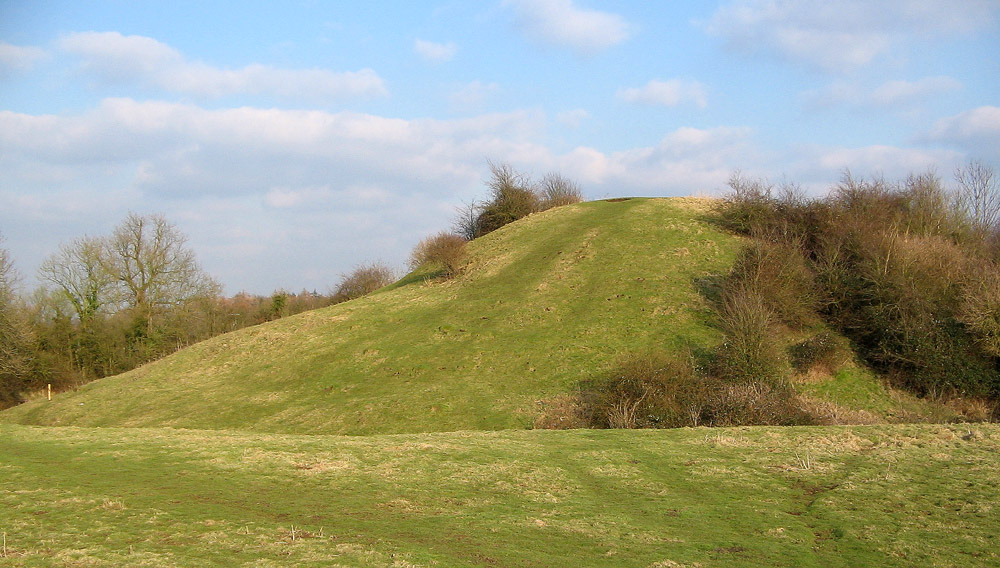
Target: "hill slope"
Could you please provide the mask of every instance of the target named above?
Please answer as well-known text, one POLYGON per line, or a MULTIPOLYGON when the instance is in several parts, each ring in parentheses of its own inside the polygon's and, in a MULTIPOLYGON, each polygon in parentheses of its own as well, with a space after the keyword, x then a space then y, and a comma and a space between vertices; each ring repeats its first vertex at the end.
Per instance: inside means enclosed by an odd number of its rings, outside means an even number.
POLYGON ((416 274, 372 296, 214 338, 126 374, 97 381, 51 401, 37 400, 0 414, 0 420, 33 424, 99 426, 167 426, 191 428, 242 428, 268 432, 385 433, 525 427, 539 412, 539 400, 565 392, 615 360, 622 352, 654 346, 712 345, 719 335, 708 323, 707 307, 696 286, 700 279, 727 272, 740 241, 703 221, 706 202, 693 199, 633 199, 578 204, 533 215, 471 243, 469 269, 453 281, 426 281, 416 274))

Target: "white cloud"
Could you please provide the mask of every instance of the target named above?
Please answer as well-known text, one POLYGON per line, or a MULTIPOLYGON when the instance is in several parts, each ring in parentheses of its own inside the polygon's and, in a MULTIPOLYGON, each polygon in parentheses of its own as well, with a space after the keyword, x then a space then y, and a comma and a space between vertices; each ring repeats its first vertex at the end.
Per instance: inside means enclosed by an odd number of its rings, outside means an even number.
MULTIPOLYGON (((486 114, 455 120, 405 120, 360 113, 247 108, 210 110, 189 104, 108 99, 89 112, 73 116, 32 115, 0 110, 0 221, 12 250, 37 252, 19 253, 19 263, 27 273, 62 242, 87 234, 107 233, 128 211, 162 212, 185 232, 206 269, 227 284, 230 294, 242 288, 263 294, 277 288, 323 290, 354 265, 380 258, 401 267, 414 243, 451 223, 455 205, 482 197, 487 158, 510 162, 514 167, 536 176, 555 170, 579 182, 588 197, 631 195, 683 195, 720 190, 734 169, 824 184, 837 179, 842 168, 849 167, 860 173, 918 171, 936 162, 948 169, 961 161, 962 152, 882 147, 809 149, 791 157, 790 150, 762 153, 748 127, 682 128, 666 133, 657 144, 609 153, 584 145, 559 154, 546 144, 546 116, 537 110, 486 114)), ((986 107, 938 123, 937 137, 972 136, 1000 132, 1000 108, 986 107)))
POLYGON ((859 106, 888 107, 906 107, 924 99, 957 91, 963 88, 962 83, 953 78, 945 76, 931 76, 912 81, 898 80, 888 81, 871 90, 865 90, 852 83, 835 83, 823 89, 804 93, 804 99, 808 105, 820 108, 845 104, 859 106))
POLYGON ((282 69, 264 65, 252 64, 240 69, 221 69, 199 62, 187 61, 179 51, 154 39, 141 36, 125 36, 116 32, 82 32, 68 35, 59 41, 59 48, 81 57, 83 70, 103 81, 113 83, 135 83, 148 87, 205 97, 218 97, 237 94, 261 94, 320 101, 361 97, 384 96, 387 90, 382 79, 371 69, 343 72, 336 72, 320 69, 282 69))
POLYGON ((414 49, 416 53, 426 60, 434 62, 443 62, 451 60, 455 55, 457 51, 457 47, 452 43, 443 44, 419 39, 414 40, 414 49))
POLYGON ((0 78, 14 71, 27 71, 31 69, 36 62, 47 57, 47 53, 41 48, 30 46, 18 46, 0 41, 0 78))
POLYGON ((1000 107, 992 106, 984 106, 936 121, 928 136, 933 139, 954 141, 965 140, 995 139, 1000 138, 1000 107))
POLYGON ((545 155, 536 161, 538 170, 555 169, 580 182, 589 196, 649 195, 653 196, 688 195, 701 191, 711 191, 722 186, 733 170, 760 161, 761 157, 754 149, 750 139, 752 130, 742 127, 721 127, 706 129, 684 127, 666 134, 657 145, 607 153, 588 147, 579 147, 564 155, 558 156, 545 155))
POLYGON ((540 164, 539 169, 555 168, 578 180, 590 196, 723 194, 726 190, 726 182, 734 170, 740 169, 749 175, 778 180, 785 177, 813 194, 821 194, 829 190, 847 168, 859 176, 885 175, 888 180, 903 179, 911 173, 920 173, 934 168, 947 171, 965 160, 965 154, 956 150, 911 148, 881 145, 855 147, 805 146, 801 145, 763 152, 753 139, 753 130, 743 127, 720 127, 705 129, 683 127, 667 133, 657 145, 609 153, 582 147, 560 156, 550 156, 552 163, 540 164))
POLYGON ((322 186, 290 187, 274 187, 267 192, 264 197, 265 206, 278 209, 300 209, 317 207, 344 206, 360 209, 382 206, 388 203, 393 196, 390 192, 380 187, 372 185, 355 185, 342 189, 337 190, 329 185, 322 186))
POLYGON ((831 173, 851 170, 854 174, 862 176, 873 175, 883 175, 889 180, 905 178, 908 174, 921 173, 959 160, 957 152, 926 150, 881 145, 853 148, 827 148, 809 158, 815 163, 812 168, 831 173))
POLYGON ((487 114, 459 120, 405 120, 358 113, 245 108, 211 110, 188 104, 109 98, 90 111, 76 116, 33 115, 0 110, 0 223, 20 250, 36 247, 39 255, 20 259, 29 272, 61 242, 83 235, 106 232, 130 210, 161 212, 183 225, 206 268, 235 291, 243 288, 265 292, 278 287, 323 289, 354 264, 379 258, 401 265, 412 246, 426 234, 449 226, 456 205, 481 195, 487 157, 524 164, 550 154, 540 141, 545 118, 537 110, 487 114), (251 237, 236 237, 240 226, 250 232, 251 237), (308 271, 318 269, 323 276, 307 276, 308 271))
POLYGON ((991 24, 998 7, 992 0, 968 0, 960 2, 917 0, 845 0, 834 2, 823 0, 736 0, 717 9, 704 28, 711 34, 722 37, 731 47, 748 52, 766 52, 828 71, 845 72, 867 65, 911 39, 968 34, 991 24))
POLYGON ((657 106, 672 107, 687 102, 695 103, 700 109, 707 106, 706 90, 704 85, 698 81, 673 79, 668 81, 650 80, 644 87, 620 89, 617 93, 618 98, 630 103, 657 106))
POLYGON ((506 0, 505 4, 514 10, 518 27, 531 38, 558 46, 571 48, 582 54, 591 54, 612 47, 625 41, 631 34, 630 25, 619 15, 575 6, 573 0, 506 0))
POLYGON ((963 86, 960 82, 952 78, 944 76, 936 76, 921 79, 912 82, 901 80, 888 81, 874 90, 871 99, 874 104, 885 106, 909 103, 914 100, 960 90, 963 86))
POLYGON ((590 118, 590 113, 583 109, 574 109, 572 110, 564 111, 557 114, 556 119, 559 123, 569 128, 576 129, 580 127, 583 122, 590 118))
POLYGON ((319 187, 294 188, 284 187, 276 187, 267 192, 264 197, 264 201, 267 206, 274 208, 285 209, 297 207, 304 205, 312 206, 323 205, 327 205, 332 197, 332 192, 328 185, 319 187))
POLYGON ((481 107, 491 96, 499 91, 499 85, 496 83, 483 83, 477 80, 463 86, 453 93, 449 98, 451 103, 458 107, 466 109, 475 109, 481 107))
POLYGON ((984 159, 1000 166, 1000 106, 983 106, 959 114, 938 120, 927 133, 919 138, 923 141, 947 144, 963 149, 973 158, 984 159))

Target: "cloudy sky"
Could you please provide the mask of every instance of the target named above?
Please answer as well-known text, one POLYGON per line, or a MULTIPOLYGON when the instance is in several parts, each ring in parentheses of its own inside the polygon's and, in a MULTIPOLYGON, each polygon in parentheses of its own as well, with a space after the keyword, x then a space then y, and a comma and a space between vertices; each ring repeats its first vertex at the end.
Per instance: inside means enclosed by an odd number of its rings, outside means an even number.
POLYGON ((733 170, 797 182, 810 191, 822 192, 848 168, 856 174, 896 178, 934 168, 945 178, 970 158, 1000 165, 1000 3, 996 0, 744 0, 704 1, 585 0, 170 2, 0 0, 0 231, 27 288, 41 260, 75 237, 105 235, 130 212, 163 214, 186 234, 204 268, 223 283, 227 292, 326 291, 357 264, 380 259, 400 268, 418 239, 449 226, 456 207, 483 196, 488 160, 504 161, 535 177, 554 170, 578 182, 589 199, 631 195, 666 196, 720 193, 733 170))

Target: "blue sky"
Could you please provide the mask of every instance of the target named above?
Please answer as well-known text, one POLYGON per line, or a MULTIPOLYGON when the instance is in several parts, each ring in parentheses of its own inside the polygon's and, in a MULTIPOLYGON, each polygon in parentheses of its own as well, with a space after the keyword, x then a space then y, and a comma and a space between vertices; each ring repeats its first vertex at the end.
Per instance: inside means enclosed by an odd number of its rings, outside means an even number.
POLYGON ((484 195, 489 160, 504 161, 537 178, 553 170, 579 182, 587 198, 720 194, 732 171, 797 182, 815 195, 827 190, 845 171, 894 179, 933 168, 949 183, 954 169, 972 158, 1000 166, 1000 2, 993 0, 772 1, 670 2, 574 0, 523 0, 367 2, 64 2, 0 0, 0 233, 28 289, 42 260, 75 237, 105 235, 129 212, 163 214, 185 233, 204 268, 224 284, 226 291, 327 290, 356 265, 379 259, 401 269, 418 239, 449 226, 456 207, 484 195))

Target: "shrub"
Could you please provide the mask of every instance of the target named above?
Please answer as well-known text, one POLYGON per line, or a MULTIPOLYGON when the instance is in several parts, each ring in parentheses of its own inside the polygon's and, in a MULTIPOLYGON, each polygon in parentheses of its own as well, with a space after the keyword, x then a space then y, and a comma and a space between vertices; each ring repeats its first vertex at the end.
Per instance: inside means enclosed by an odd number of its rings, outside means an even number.
POLYGON ((411 269, 416 269, 422 266, 428 266, 436 268, 442 276, 451 277, 457 274, 461 269, 466 253, 466 239, 454 233, 442 232, 435 235, 421 240, 411 253, 410 264, 411 269))
POLYGON ((453 232, 467 241, 474 240, 479 234, 479 216, 482 211, 482 205, 475 201, 456 208, 456 216, 452 224, 453 232))
POLYGON ((744 177, 742 173, 737 170, 730 178, 728 182, 730 190, 721 203, 719 213, 722 224, 729 229, 742 234, 748 234, 769 224, 776 216, 775 202, 772 195, 773 186, 764 180, 744 177))
POLYGON ((742 248, 727 279, 727 287, 757 291, 765 305, 781 321, 792 326, 800 326, 814 322, 817 318, 816 309, 819 303, 819 294, 814 281, 814 277, 800 246, 796 243, 755 239, 742 248))
POLYGON ((574 182, 556 173, 550 173, 544 177, 541 183, 541 209, 548 209, 556 207, 578 203, 582 202, 582 193, 578 185, 574 182))
POLYGON ((623 357, 614 368, 601 378, 582 384, 578 413, 573 415, 594 428, 678 428, 688 426, 716 426, 812 424, 813 417, 801 407, 793 389, 786 384, 772 384, 756 381, 734 383, 700 373, 690 353, 682 351, 672 356, 661 353, 634 354, 623 357))
POLYGON ((583 414, 591 426, 601 428, 664 428, 698 424, 702 418, 701 401, 707 397, 702 391, 703 383, 697 373, 691 355, 684 353, 672 357, 660 352, 625 355, 604 377, 584 383, 582 390, 582 400, 583 414))
MULTIPOLYGON (((756 350, 762 324, 750 316, 756 311, 750 296, 757 293, 776 319, 793 326, 811 323, 810 313, 815 310, 832 326, 849 337, 863 360, 919 394, 1000 394, 1000 378, 996 360, 1000 346, 1000 302, 995 301, 1000 285, 991 282, 996 231, 984 230, 989 221, 990 172, 959 172, 960 195, 952 196, 933 173, 911 176, 897 185, 879 178, 857 179, 848 172, 823 202, 807 200, 788 185, 775 196, 772 186, 761 180, 749 180, 736 173, 730 181, 732 191, 720 208, 720 223, 755 239, 740 254, 726 285, 728 290, 744 288, 746 314, 737 319, 728 305, 720 309, 727 340, 717 355, 716 373, 732 381, 767 375, 774 368, 772 356, 756 350)), ((793 347, 789 352, 797 368, 821 353, 808 353, 820 346, 809 343, 793 347)))
POLYGON ((805 372, 817 365, 821 365, 825 367, 832 373, 845 363, 844 354, 847 349, 835 335, 827 330, 816 334, 811 337, 788 348, 790 358, 792 366, 797 372, 805 372))
POLYGON ((774 385, 757 381, 734 383, 701 373, 692 354, 682 351, 672 356, 656 353, 625 356, 605 377, 584 383, 581 391, 580 414, 590 426, 601 428, 666 428, 692 426, 773 425, 808 424, 814 422, 810 414, 801 409, 793 390, 787 385, 774 385))
POLYGON ((483 207, 477 218, 476 225, 476 237, 484 235, 534 212, 540 210, 541 198, 535 190, 529 177, 517 172, 508 164, 504 163, 498 164, 490 163, 491 178, 487 183, 491 191, 491 199, 483 207))
POLYGON ((980 394, 993 389, 989 359, 976 349, 974 338, 958 319, 962 296, 960 284, 968 279, 967 272, 970 262, 965 253, 949 239, 938 235, 918 236, 886 231, 859 231, 848 238, 835 253, 846 260, 843 269, 825 280, 836 296, 830 310, 831 321, 850 337, 861 355, 868 363, 893 376, 895 381, 921 394, 949 392, 980 394))
POLYGON ((577 184, 559 174, 551 173, 545 176, 540 184, 533 182, 530 177, 514 170, 509 164, 489 162, 491 177, 485 182, 490 190, 490 198, 484 202, 473 202, 458 208, 456 218, 453 224, 454 231, 467 240, 472 240, 496 230, 505 225, 538 211, 582 201, 582 192, 577 184))
POLYGON ((781 384, 785 376, 782 360, 774 344, 774 316, 760 291, 750 288, 740 286, 724 291, 723 304, 719 314, 720 322, 725 338, 717 350, 713 366, 714 374, 730 383, 744 384, 761 382, 775 385, 781 384))
POLYGON ((749 382, 736 384, 722 384, 712 400, 711 414, 712 420, 711 424, 716 426, 765 425, 805 425, 815 423, 815 418, 806 410, 796 396, 793 388, 787 384, 778 385, 761 382, 749 382))
POLYGON ((1000 267, 992 263, 985 263, 969 280, 963 290, 958 318, 968 329, 982 350, 989 356, 1000 357, 1000 267))
POLYGON ((334 300, 339 303, 367 295, 395 281, 395 275, 393 270, 383 263, 375 261, 375 263, 359 266, 350 273, 343 276, 333 294, 334 300))

